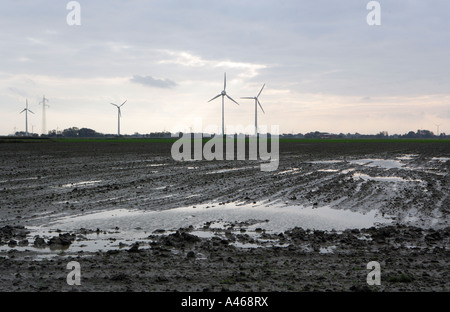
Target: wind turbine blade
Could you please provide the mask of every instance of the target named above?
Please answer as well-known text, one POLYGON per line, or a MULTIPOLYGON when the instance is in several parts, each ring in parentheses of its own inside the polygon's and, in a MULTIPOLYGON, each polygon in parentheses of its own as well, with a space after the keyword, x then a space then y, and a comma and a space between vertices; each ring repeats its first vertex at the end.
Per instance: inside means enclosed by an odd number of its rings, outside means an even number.
POLYGON ((256 99, 253 97, 241 97, 241 99, 256 99))
POLYGON ((224 74, 224 90, 226 90, 226 71, 224 74))
POLYGON ((126 99, 120 106, 123 106, 127 101, 126 99))
POLYGON ((117 104, 111 103, 110 104, 115 106, 118 107, 119 107, 117 104))
POLYGON ((228 95, 226 95, 229 99, 238 105, 240 104, 238 103, 228 95))
POLYGON ((210 102, 215 99, 222 95, 223 94, 219 94, 213 98, 207 102, 210 102))
POLYGON ((34 114, 34 112, 32 112, 32 111, 28 109, 28 111, 34 114))
POLYGON ((256 100, 264 114, 265 114, 265 113, 264 109, 263 109, 261 104, 257 98, 256 100))
POLYGON ((27 110, 25 109, 24 109, 19 113, 22 113, 27 110))
POLYGON ((119 107, 118 112, 119 117, 121 117, 121 111, 119 107))
POLYGON ((264 88, 265 84, 264 84, 261 89, 257 96, 255 97, 258 98, 264 88))

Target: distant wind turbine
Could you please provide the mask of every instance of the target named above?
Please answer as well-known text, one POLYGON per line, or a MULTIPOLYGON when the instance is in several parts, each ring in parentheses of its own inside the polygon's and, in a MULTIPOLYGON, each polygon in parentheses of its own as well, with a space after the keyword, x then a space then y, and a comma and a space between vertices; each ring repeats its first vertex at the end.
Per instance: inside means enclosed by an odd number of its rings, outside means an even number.
POLYGON ((219 97, 220 96, 222 96, 222 135, 225 135, 224 126, 224 98, 225 96, 232 101, 238 105, 240 104, 238 103, 229 96, 226 92, 226 73, 224 73, 224 88, 222 92, 207 102, 210 102, 219 97))
POLYGON ((261 89, 257 96, 255 97, 241 97, 241 99, 254 99, 255 101, 255 136, 259 135, 258 134, 257 121, 257 105, 259 105, 264 114, 265 113, 260 102, 259 103, 259 99, 258 99, 261 93, 265 86, 265 84, 264 84, 261 89))
POLYGON ((118 136, 120 136, 120 122, 121 114, 121 110, 120 108, 128 101, 126 100, 120 105, 119 105, 113 103, 109 103, 117 107, 118 111, 118 136))
POLYGON ((28 108, 28 102, 26 98, 26 108, 23 109, 20 113, 21 113, 25 112, 26 120, 25 125, 26 123, 26 128, 25 126, 26 132, 26 136, 28 136, 28 116, 27 118, 28 112, 35 114, 30 110, 28 108))

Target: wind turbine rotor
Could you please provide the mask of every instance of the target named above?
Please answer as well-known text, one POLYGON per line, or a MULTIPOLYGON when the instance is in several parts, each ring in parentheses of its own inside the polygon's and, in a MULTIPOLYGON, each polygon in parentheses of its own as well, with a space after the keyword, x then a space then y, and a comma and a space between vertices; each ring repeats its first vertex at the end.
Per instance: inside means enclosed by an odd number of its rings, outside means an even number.
POLYGON ((264 109, 263 109, 261 104, 257 98, 256 99, 256 100, 264 114, 265 114, 265 113, 264 109))
POLYGON ((223 94, 219 94, 213 98, 207 102, 210 102, 217 98, 221 96, 223 94))
POLYGON ((257 96, 255 97, 258 98, 259 97, 261 93, 265 86, 265 84, 264 84, 261 89, 257 96))
POLYGON ((226 88, 226 73, 224 73, 224 89, 223 89, 225 92, 226 88))
POLYGON ((230 95, 225 94, 227 97, 229 99, 238 105, 239 105, 236 101, 229 96, 230 95))
POLYGON ((254 99, 255 101, 256 102, 255 104, 256 106, 256 103, 258 104, 263 112, 264 113, 265 113, 264 109, 263 109, 261 104, 258 99, 263 90, 265 86, 265 84, 264 84, 256 97, 241 97, 241 99, 254 99))
POLYGON ((222 96, 222 135, 225 135, 224 120, 224 98, 225 96, 230 100, 236 104, 239 105, 239 103, 237 102, 226 93, 226 71, 224 74, 224 87, 222 92, 214 97, 210 100, 207 102, 210 102, 216 99, 221 96, 222 96))

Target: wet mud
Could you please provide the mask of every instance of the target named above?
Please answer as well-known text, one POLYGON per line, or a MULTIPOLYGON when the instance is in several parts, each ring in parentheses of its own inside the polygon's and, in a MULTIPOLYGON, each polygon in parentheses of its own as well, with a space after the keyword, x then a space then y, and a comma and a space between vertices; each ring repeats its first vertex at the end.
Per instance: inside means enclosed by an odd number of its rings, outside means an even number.
POLYGON ((176 162, 170 156, 170 143, 119 143, 61 142, 0 144, 0 266, 2 270, 0 285, 1 291, 449 291, 450 269, 448 264, 450 241, 449 211, 450 207, 449 187, 450 149, 448 143, 406 142, 332 143, 280 142, 279 168, 272 172, 261 171, 259 161, 192 161, 176 162), (255 216, 225 221, 219 218, 200 219, 200 213, 192 213, 192 217, 169 223, 164 227, 140 225, 129 229, 104 223, 94 227, 63 228, 73 220, 107 211, 172 212, 181 207, 197 210, 209 204, 219 211, 231 205, 251 207, 256 211, 255 216), (367 226, 341 229, 295 226, 276 229, 271 215, 258 219, 257 208, 270 206, 318 210, 324 208, 364 214, 374 211, 389 222, 367 226), (82 285, 69 287, 66 280, 69 270, 65 267, 70 260, 79 262, 82 269, 82 285), (372 271, 366 265, 376 260, 381 266, 381 285, 367 285, 367 274, 372 271))

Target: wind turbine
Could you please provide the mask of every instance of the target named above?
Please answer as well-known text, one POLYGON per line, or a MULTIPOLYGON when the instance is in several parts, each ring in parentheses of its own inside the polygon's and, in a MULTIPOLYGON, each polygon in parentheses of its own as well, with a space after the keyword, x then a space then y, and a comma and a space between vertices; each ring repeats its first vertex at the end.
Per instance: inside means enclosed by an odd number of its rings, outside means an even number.
POLYGON ((120 105, 115 104, 113 103, 109 103, 117 107, 118 111, 118 136, 120 136, 120 123, 121 111, 120 107, 121 107, 128 101, 126 100, 120 105))
POLYGON ((255 97, 241 97, 241 99, 254 99, 255 101, 255 136, 259 135, 258 134, 257 121, 257 105, 259 105, 264 114, 265 113, 260 102, 259 101, 258 97, 259 97, 261 93, 265 86, 265 84, 264 84, 261 89, 257 96, 255 97))
POLYGON ((219 97, 220 96, 222 96, 222 135, 225 135, 224 126, 224 98, 225 96, 232 101, 238 105, 240 105, 226 93, 226 73, 224 73, 224 88, 222 92, 207 102, 210 102, 219 97))
POLYGON ((28 102, 26 98, 26 108, 23 109, 20 113, 21 113, 25 112, 26 120, 26 136, 28 136, 28 116, 27 118, 28 112, 30 112, 34 114, 31 110, 28 109, 28 102))

